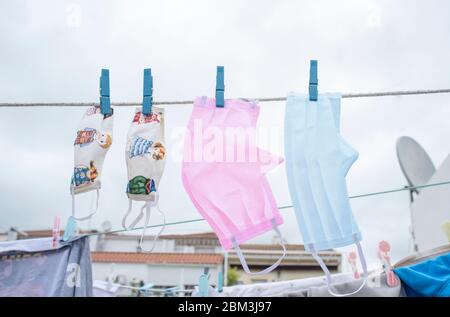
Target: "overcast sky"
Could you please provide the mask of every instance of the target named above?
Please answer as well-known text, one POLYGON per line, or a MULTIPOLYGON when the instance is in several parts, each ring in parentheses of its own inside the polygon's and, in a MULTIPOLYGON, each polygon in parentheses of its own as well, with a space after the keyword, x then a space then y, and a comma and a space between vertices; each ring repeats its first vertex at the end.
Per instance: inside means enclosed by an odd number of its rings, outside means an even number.
MULTIPOLYGON (((155 100, 190 100, 198 95, 214 95, 216 65, 225 65, 226 97, 266 97, 285 96, 288 91, 307 92, 309 59, 319 59, 319 91, 324 92, 368 92, 401 90, 450 88, 450 2, 442 0, 426 1, 399 0, 395 1, 269 1, 261 0, 185 1, 181 0, 141 1, 49 1, 1 1, 0 5, 0 102, 86 102, 98 100, 98 78, 102 67, 110 69, 112 102, 142 100, 142 68, 152 67, 155 100)), ((73 168, 73 139, 84 108, 1 108, 0 113, 1 176, 0 181, 0 230, 6 230, 11 226, 27 229, 50 228, 54 215, 60 215, 65 222, 71 211, 69 184, 73 168)), ((396 159, 395 142, 402 135, 413 136, 426 150, 438 167, 450 151, 449 95, 430 95, 342 100, 342 134, 361 154, 347 177, 350 195, 402 187, 406 183, 396 159)), ((352 200, 353 210, 363 234, 363 245, 369 261, 374 261, 377 241, 386 240, 392 243, 394 261, 409 253, 409 200, 407 192, 393 194, 352 200)), ((103 171, 100 207, 91 224, 92 228, 100 228, 103 221, 109 220, 117 230, 128 203, 125 191, 127 180, 124 152, 126 135, 133 108, 115 108, 114 144, 107 155, 103 171)), ((181 128, 185 127, 192 107, 185 105, 166 107, 166 140, 168 147, 168 160, 161 184, 161 207, 166 213, 168 222, 200 218, 185 192, 180 179, 180 164, 176 157, 181 128)), ((283 156, 284 102, 262 103, 259 125, 270 127, 275 139, 270 149, 283 156)), ((268 175, 278 206, 291 204, 283 164, 268 175)), ((282 210, 285 222, 281 229, 289 243, 302 243, 292 209, 282 210)), ((207 223, 196 223, 168 227, 165 233, 185 233, 211 230, 207 223)), ((270 241, 274 233, 269 233, 253 241, 270 241)))

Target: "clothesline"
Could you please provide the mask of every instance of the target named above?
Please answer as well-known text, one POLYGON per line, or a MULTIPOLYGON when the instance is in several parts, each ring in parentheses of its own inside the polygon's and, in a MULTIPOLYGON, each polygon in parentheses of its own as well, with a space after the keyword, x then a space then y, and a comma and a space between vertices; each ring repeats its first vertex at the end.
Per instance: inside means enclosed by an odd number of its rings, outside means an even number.
MULTIPOLYGON (((394 96, 417 95, 433 94, 450 93, 450 89, 436 89, 434 90, 419 90, 397 91, 384 92, 362 93, 348 93, 342 94, 342 98, 358 98, 375 97, 394 96)), ((63 102, 59 103, 0 103, 0 107, 88 107, 98 103, 89 102, 81 103, 68 103, 63 102)), ((179 101, 154 101, 152 105, 177 105, 192 104, 194 100, 183 100, 179 101)), ((260 102, 269 102, 282 101, 286 100, 286 97, 270 97, 268 98, 247 98, 245 99, 257 100, 260 102)), ((134 106, 140 106, 142 102, 122 102, 114 103, 113 101, 112 105, 117 107, 134 106)))
MULTIPOLYGON (((382 191, 363 194, 351 196, 349 196, 350 199, 354 199, 359 198, 387 194, 404 191, 408 190, 409 191, 416 189, 426 188, 439 186, 448 185, 450 184, 450 180, 448 181, 428 184, 424 185, 412 186, 403 186, 405 187, 395 189, 382 191)), ((205 221, 206 220, 202 218, 197 218, 199 219, 195 219, 173 222, 163 224, 151 225, 144 227, 147 228, 154 228, 164 226, 168 226, 205 221)), ((129 231, 144 229, 143 227, 136 227, 128 230, 124 229, 116 230, 105 232, 98 232, 87 234, 88 236, 92 236, 104 234, 108 234, 119 233, 129 231)), ((291 204, 290 205, 278 207, 278 209, 288 209, 293 207, 291 204)))
MULTIPOLYGON (((417 90, 395 91, 383 92, 361 93, 346 93, 342 94, 342 98, 357 98, 374 97, 395 96, 418 95, 450 93, 450 89, 436 89, 432 90, 417 90)), ((88 107, 98 103, 87 102, 85 103, 66 103, 63 102, 59 103, 0 103, 0 106, 5 108, 10 107, 88 107)), ((352 199, 373 196, 398 192, 403 191, 450 184, 450 181, 445 182, 416 186, 406 186, 402 188, 369 193, 352 196, 348 197, 352 199)), ((192 104, 193 100, 182 100, 180 101, 156 101, 152 103, 155 105, 177 105, 192 104)), ((100 232, 88 234, 90 236, 108 233, 109 234, 144 229, 144 227, 137 227, 127 230, 123 229, 105 232, 100 232)), ((273 97, 269 98, 247 98, 250 99, 257 100, 260 102, 273 102, 286 100, 286 97, 273 97)), ((204 221, 206 220, 202 218, 195 219, 166 223, 165 225, 167 226, 204 221)), ((140 102, 121 102, 112 104, 117 107, 134 106, 141 106, 140 102)), ((146 226, 145 228, 152 228, 164 226, 163 224, 146 226)), ((278 207, 279 210, 292 208, 292 205, 278 207)))

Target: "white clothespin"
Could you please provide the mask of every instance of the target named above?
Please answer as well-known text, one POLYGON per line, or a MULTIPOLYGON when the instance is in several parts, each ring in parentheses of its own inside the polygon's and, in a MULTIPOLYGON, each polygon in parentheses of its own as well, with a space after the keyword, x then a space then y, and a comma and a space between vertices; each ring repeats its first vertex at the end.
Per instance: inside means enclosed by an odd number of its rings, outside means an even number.
POLYGON ((386 240, 385 242, 384 240, 379 242, 378 250, 377 254, 382 263, 384 271, 385 271, 387 279, 387 285, 390 287, 394 287, 398 285, 399 281, 396 276, 392 269, 391 263, 390 262, 390 258, 389 254, 390 250, 390 245, 386 240))

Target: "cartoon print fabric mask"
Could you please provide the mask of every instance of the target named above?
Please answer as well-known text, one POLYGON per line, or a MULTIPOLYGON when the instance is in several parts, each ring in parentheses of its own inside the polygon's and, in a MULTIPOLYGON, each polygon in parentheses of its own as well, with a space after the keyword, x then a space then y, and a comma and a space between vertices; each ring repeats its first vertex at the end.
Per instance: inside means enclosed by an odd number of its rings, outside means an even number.
POLYGON ((113 113, 105 115, 101 113, 99 106, 91 106, 85 113, 80 123, 74 143, 74 169, 70 189, 72 197, 72 217, 80 221, 88 219, 94 215, 98 209, 99 191, 101 187, 101 176, 103 163, 106 155, 112 143, 113 123, 113 113), (75 195, 91 191, 96 190, 97 196, 95 210, 86 216, 80 217, 75 217, 75 195))
POLYGON ((269 170, 281 163, 283 159, 268 153, 255 146, 256 137, 251 133, 256 131, 256 125, 259 114, 259 106, 255 103, 242 100, 226 100, 225 108, 217 108, 214 99, 200 97, 195 100, 185 137, 182 171, 182 178, 185 189, 196 208, 214 230, 224 250, 235 248, 245 272, 249 274, 265 274, 276 268, 281 262, 286 252, 282 237, 278 227, 283 221, 265 174, 269 170), (274 264, 260 272, 251 272, 240 249, 239 245, 270 230, 274 230, 278 234, 279 242, 283 249, 283 254, 274 264))
POLYGON ((293 93, 287 96, 285 119, 285 140, 286 170, 290 192, 299 228, 303 237, 305 249, 311 253, 326 274, 329 292, 335 296, 345 296, 355 294, 364 287, 367 276, 367 267, 360 243, 362 237, 352 212, 348 196, 345 178, 350 168, 359 155, 340 135, 340 94, 328 94, 320 95, 317 102, 310 101, 308 95, 298 95, 293 93), (332 280, 329 270, 317 252, 323 250, 351 245, 356 244, 364 273, 364 279, 361 286, 355 291, 349 294, 338 294, 331 289, 332 280))
POLYGON ((153 250, 154 246, 150 249, 144 249, 143 242, 146 228, 149 222, 151 213, 151 208, 155 207, 163 217, 164 221, 164 225, 154 239, 155 242, 164 229, 165 223, 165 215, 159 208, 158 204, 159 194, 159 184, 164 170, 166 158, 166 151, 164 143, 164 110, 153 107, 150 115, 144 115, 140 108, 136 108, 134 117, 128 131, 126 148, 125 152, 128 176, 127 195, 129 199, 129 207, 122 221, 122 226, 127 230, 134 228, 139 221, 146 215, 145 226, 142 233, 140 241, 140 246, 143 251, 150 252, 153 250), (138 215, 128 227, 126 221, 132 210, 132 200, 144 202, 138 215))

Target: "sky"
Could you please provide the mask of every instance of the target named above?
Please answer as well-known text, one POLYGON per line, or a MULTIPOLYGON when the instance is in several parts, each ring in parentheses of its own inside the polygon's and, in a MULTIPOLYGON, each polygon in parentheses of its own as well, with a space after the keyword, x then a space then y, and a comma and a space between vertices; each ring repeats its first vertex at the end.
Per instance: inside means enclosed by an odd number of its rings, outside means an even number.
MULTIPOLYGON (((450 2, 442 0, 360 1, 356 0, 336 1, 200 0, 120 1, 0 0, 0 102, 98 102, 98 79, 101 68, 110 68, 112 102, 139 102, 142 98, 142 69, 152 67, 155 100, 191 100, 197 96, 214 96, 216 65, 225 65, 226 98, 250 97, 256 98, 285 96, 290 91, 307 93, 310 58, 319 60, 319 91, 345 93, 450 88, 450 42, 447 37, 450 26, 450 2)), ((0 232, 14 226, 23 230, 50 228, 55 215, 61 216, 64 223, 71 212, 70 180, 73 168, 73 138, 85 108, 0 108, 0 163, 3 167, 0 175, 0 232)), ((349 195, 354 195, 403 187, 406 181, 399 167, 395 151, 396 140, 403 135, 414 137, 426 150, 438 167, 450 152, 449 95, 436 95, 346 99, 342 101, 341 128, 343 136, 360 154, 347 177, 349 195)), ((407 191, 393 194, 351 200, 352 208, 363 235, 363 247, 370 263, 376 263, 376 250, 379 240, 391 242, 393 261, 398 260, 410 253, 409 223, 409 197, 407 191)), ((124 153, 126 136, 133 108, 115 108, 114 141, 104 163, 99 210, 90 223, 83 224, 82 228, 99 228, 106 219, 118 230, 128 205, 125 189, 127 178, 124 153)), ((160 205, 169 222, 200 218, 185 191, 181 182, 180 139, 192 109, 190 105, 166 106, 166 138, 168 159, 160 187, 160 205)), ((270 151, 283 156, 284 102, 262 103, 258 124, 270 131, 270 151)), ((267 175, 278 205, 291 205, 284 168, 282 164, 267 175)), ((286 223, 279 228, 289 243, 302 243, 292 208, 281 211, 286 223)), ((185 233, 211 231, 205 222, 166 227, 166 233, 185 233)), ((274 234, 270 231, 252 242, 270 242, 274 234)), ((80 210, 89 206, 88 196, 80 199, 80 210)), ((160 223, 161 219, 155 216, 151 222, 160 223)))

